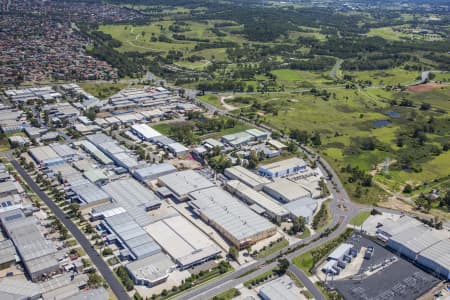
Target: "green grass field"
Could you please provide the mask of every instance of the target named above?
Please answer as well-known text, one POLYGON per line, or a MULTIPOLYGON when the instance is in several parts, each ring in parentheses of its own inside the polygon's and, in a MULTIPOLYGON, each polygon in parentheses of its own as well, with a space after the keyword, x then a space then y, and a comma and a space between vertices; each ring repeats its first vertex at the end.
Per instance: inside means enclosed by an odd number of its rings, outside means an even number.
MULTIPOLYGON (((395 31, 393 27, 383 27, 379 28, 372 28, 367 35, 370 36, 378 36, 383 38, 387 40, 398 41, 402 39, 410 39, 414 36, 411 34, 403 33, 399 31, 395 31)), ((400 28, 394 28, 398 30, 400 28)))
POLYGON ((361 226, 370 215, 370 211, 363 211, 354 217, 350 220, 350 224, 357 226, 361 226))
POLYGON ((418 76, 420 76, 420 72, 403 70, 405 69, 399 67, 387 70, 368 71, 364 71, 352 72, 344 71, 344 75, 349 75, 353 77, 356 81, 358 80, 365 81, 370 80, 373 85, 395 85, 400 84, 404 85, 416 82, 418 76))
POLYGON ((117 83, 80 83, 80 87, 84 89, 87 92, 101 99, 105 99, 115 94, 121 90, 127 87, 128 87, 128 83, 122 83, 117 83))

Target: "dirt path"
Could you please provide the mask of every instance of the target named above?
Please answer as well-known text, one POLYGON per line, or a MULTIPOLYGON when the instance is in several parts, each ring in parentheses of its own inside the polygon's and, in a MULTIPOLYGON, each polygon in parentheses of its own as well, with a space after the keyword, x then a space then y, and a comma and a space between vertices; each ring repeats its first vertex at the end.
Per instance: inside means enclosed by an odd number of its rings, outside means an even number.
POLYGON ((228 111, 230 111, 238 109, 239 108, 232 105, 226 103, 225 100, 234 98, 233 94, 228 96, 221 96, 220 98, 220 102, 224 109, 228 111))

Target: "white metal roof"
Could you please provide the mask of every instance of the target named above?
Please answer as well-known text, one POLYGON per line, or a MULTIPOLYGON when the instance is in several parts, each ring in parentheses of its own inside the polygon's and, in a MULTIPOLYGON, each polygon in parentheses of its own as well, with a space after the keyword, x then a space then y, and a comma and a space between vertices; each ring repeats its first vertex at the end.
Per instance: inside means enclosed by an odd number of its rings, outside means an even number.
POLYGON ((213 183, 199 173, 192 170, 187 170, 183 171, 177 172, 166 175, 160 177, 159 180, 161 182, 166 186, 174 193, 178 196, 182 196, 186 195, 191 192, 210 187, 214 186, 214 183, 213 183))
POLYGON ((158 136, 161 136, 161 133, 160 133, 151 127, 146 124, 136 124, 132 126, 132 129, 138 133, 145 139, 151 139, 158 136))
POLYGON ((271 182, 270 180, 264 177, 260 176, 253 172, 241 166, 235 166, 233 167, 227 168, 225 171, 225 175, 230 178, 239 180, 244 183, 253 188, 257 187, 258 186, 267 184, 271 182))

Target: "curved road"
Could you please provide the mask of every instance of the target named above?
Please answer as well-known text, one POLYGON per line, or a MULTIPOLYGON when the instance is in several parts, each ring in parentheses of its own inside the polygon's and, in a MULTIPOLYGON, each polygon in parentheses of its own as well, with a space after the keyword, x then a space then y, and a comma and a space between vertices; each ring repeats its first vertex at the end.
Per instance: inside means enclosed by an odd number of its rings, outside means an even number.
POLYGON ((91 244, 85 236, 75 224, 70 219, 66 217, 65 213, 45 194, 33 180, 23 167, 8 153, 8 158, 14 167, 29 186, 39 197, 54 213, 57 218, 62 222, 88 255, 110 287, 119 300, 129 300, 130 298, 125 290, 113 273, 95 249, 93 249, 91 244))

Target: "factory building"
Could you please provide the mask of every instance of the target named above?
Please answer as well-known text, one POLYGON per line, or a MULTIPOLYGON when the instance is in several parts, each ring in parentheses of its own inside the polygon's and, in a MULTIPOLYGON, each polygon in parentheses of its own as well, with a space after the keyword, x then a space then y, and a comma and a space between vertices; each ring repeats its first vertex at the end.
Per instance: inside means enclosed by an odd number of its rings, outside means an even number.
POLYGON ((315 200, 309 197, 304 197, 304 198, 287 203, 282 206, 289 212, 290 218, 294 219, 295 218, 301 217, 305 218, 306 222, 309 223, 312 221, 314 214, 317 209, 318 205, 317 200, 315 200))
POLYGON ((146 227, 147 231, 157 242, 176 262, 181 269, 186 269, 199 264, 216 257, 220 254, 220 249, 205 235, 198 229, 183 217, 180 215, 176 215, 153 223, 146 227))
POLYGON ((304 170, 307 168, 306 162, 302 159, 294 157, 292 158, 277 162, 261 166, 259 169, 259 175, 267 177, 272 179, 275 178, 282 177, 294 174, 304 170))
POLYGON ((47 167, 65 163, 65 160, 58 155, 50 146, 42 146, 38 147, 32 148, 28 151, 31 156, 39 166, 43 167, 47 167))
POLYGON ((96 185, 90 182, 73 186, 71 185, 70 190, 74 195, 71 200, 78 202, 84 207, 89 207, 97 205, 109 203, 111 200, 111 196, 106 193, 96 185))
POLYGON ((81 141, 80 144, 81 148, 88 153, 93 156, 96 160, 104 165, 109 165, 113 164, 113 161, 108 157, 93 144, 91 142, 87 141, 81 141))
POLYGON ((76 151, 70 147, 66 144, 51 144, 50 147, 54 150, 57 155, 65 160, 65 161, 69 162, 74 161, 77 155, 76 151))
POLYGON ((177 170, 172 164, 168 163, 159 163, 161 164, 156 164, 146 165, 142 167, 138 168, 133 171, 133 176, 138 180, 142 182, 145 182, 157 179, 157 178, 177 171, 177 170))
POLYGON ((422 223, 415 219, 408 216, 404 216, 395 221, 391 220, 384 220, 382 226, 378 227, 376 232, 378 238, 384 241, 388 241, 392 236, 396 235, 409 228, 415 227, 421 225, 422 223))
POLYGON ((8 239, 1 241, 0 242, 0 270, 2 270, 8 268, 16 262, 16 251, 14 245, 12 241, 8 239))
POLYGON ((218 232, 222 234, 228 241, 239 249, 243 249, 248 247, 259 241, 276 234, 276 227, 271 223, 251 210, 230 194, 219 187, 212 187, 191 192, 189 196, 192 201, 189 202, 190 207, 208 224, 215 228, 218 232))
POLYGON ((286 203, 298 200, 306 197, 310 197, 312 195, 308 191, 296 183, 285 178, 275 178, 274 181, 268 184, 263 187, 263 191, 265 192, 275 199, 281 202, 286 203))
POLYGON ((419 253, 445 239, 449 239, 449 233, 445 231, 439 231, 432 228, 424 224, 420 224, 420 225, 409 227, 395 235, 390 238, 387 242, 387 246, 393 250, 397 253, 408 258, 412 260, 416 260, 419 253))
POLYGON ((99 133, 87 136, 88 141, 90 142, 103 152, 104 154, 114 161, 115 164, 128 170, 130 170, 139 165, 136 159, 128 153, 126 149, 122 148, 117 142, 110 137, 102 133, 99 133))
POLYGON ((166 281, 169 275, 170 271, 174 268, 174 264, 166 254, 161 252, 151 256, 138 260, 132 262, 126 265, 126 268, 131 277, 136 285, 143 285, 148 287, 152 287, 157 285, 166 281))
POLYGON ((286 300, 301 299, 297 293, 293 291, 293 287, 296 287, 292 280, 287 280, 283 278, 279 278, 268 283, 263 286, 260 290, 258 294, 263 300, 286 300))
POLYGON ((102 221, 102 225, 111 233, 107 237, 108 242, 117 244, 121 249, 120 254, 122 258, 127 259, 138 260, 161 252, 161 248, 159 246, 132 217, 129 213, 123 213, 115 215, 106 218, 102 221))
POLYGON ((154 138, 161 136, 161 133, 160 133, 151 127, 146 124, 136 124, 131 127, 131 131, 140 138, 145 141, 152 142, 153 142, 154 138))
POLYGON ((167 145, 167 150, 175 156, 175 157, 187 155, 189 153, 189 149, 180 143, 176 142, 177 143, 174 143, 167 145))
POLYGON ((37 226, 38 220, 34 217, 26 217, 20 209, 16 209, 1 214, 0 219, 4 230, 8 237, 12 240, 23 263, 26 271, 32 281, 37 281, 53 273, 59 272, 59 264, 55 257, 57 251, 54 245, 45 239, 37 226))
POLYGON ((161 201, 152 191, 145 187, 134 179, 131 178, 127 179, 123 179, 111 182, 101 188, 112 197, 114 203, 116 203, 120 206, 124 207, 127 211, 140 226, 146 226, 152 222, 151 218, 146 213, 147 211, 159 208, 161 205, 161 201))
POLYGON ((268 179, 264 177, 260 176, 253 172, 241 166, 235 166, 233 167, 227 168, 224 173, 228 178, 238 180, 244 183, 253 189, 260 191, 264 186, 265 185, 270 183, 271 181, 268 179))
POLYGON ((255 190, 241 182, 237 180, 231 180, 226 183, 226 188, 231 194, 235 195, 239 198, 246 203, 250 205, 257 205, 263 209, 263 214, 272 219, 279 222, 289 217, 289 211, 275 201, 271 199, 264 194, 255 190))
POLYGON ((450 239, 444 239, 431 246, 420 253, 416 262, 447 280, 450 280, 450 239))
POLYGON ((213 182, 210 181, 206 178, 200 174, 192 170, 187 170, 183 171, 177 172, 162 176, 158 180, 158 185, 165 187, 170 191, 170 195, 174 197, 177 201, 184 201, 188 200, 188 194, 192 192, 211 187, 215 186, 213 182))
POLYGON ((202 143, 203 146, 208 149, 212 149, 217 147, 221 150, 225 149, 224 148, 224 144, 217 140, 212 138, 205 139, 202 143))

